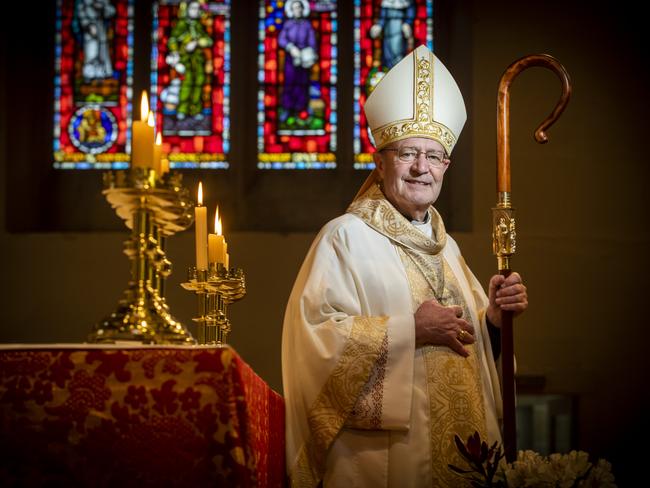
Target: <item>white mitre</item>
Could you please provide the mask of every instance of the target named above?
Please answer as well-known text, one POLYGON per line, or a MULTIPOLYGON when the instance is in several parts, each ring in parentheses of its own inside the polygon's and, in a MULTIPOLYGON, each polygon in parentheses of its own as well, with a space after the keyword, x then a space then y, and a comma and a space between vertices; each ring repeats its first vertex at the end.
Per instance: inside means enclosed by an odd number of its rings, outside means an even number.
POLYGON ((457 84, 445 66, 426 46, 422 45, 406 56, 381 79, 367 99, 364 109, 377 150, 393 142, 412 137, 423 137, 436 140, 451 154, 467 118, 464 100, 457 84))

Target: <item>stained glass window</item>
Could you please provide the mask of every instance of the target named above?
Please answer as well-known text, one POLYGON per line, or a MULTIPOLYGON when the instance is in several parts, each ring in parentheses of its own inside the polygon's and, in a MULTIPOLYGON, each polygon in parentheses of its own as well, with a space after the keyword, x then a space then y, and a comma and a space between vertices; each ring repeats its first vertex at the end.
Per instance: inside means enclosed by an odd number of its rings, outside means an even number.
POLYGON ((163 152, 169 153, 170 168, 229 168, 228 155, 230 148, 230 0, 181 2, 170 0, 154 2, 151 80, 151 93, 152 107, 155 112, 156 131, 162 130, 163 152))
POLYGON ((58 0, 56 15, 54 102, 54 168, 63 169, 124 168, 128 166, 130 146, 131 108, 133 69, 132 62, 133 40, 133 0, 58 0))
POLYGON ((308 1, 304 0, 277 1, 273 0, 260 0, 258 37, 258 80, 259 84, 257 112, 258 169, 328 169, 336 167, 335 152, 337 144, 336 134, 337 126, 337 35, 338 25, 335 0, 308 1))
POLYGON ((373 169, 374 165, 371 154, 373 145, 363 110, 363 106, 367 97, 385 73, 407 54, 415 48, 423 44, 433 51, 433 0, 355 0, 354 31, 354 165, 355 169, 373 169))

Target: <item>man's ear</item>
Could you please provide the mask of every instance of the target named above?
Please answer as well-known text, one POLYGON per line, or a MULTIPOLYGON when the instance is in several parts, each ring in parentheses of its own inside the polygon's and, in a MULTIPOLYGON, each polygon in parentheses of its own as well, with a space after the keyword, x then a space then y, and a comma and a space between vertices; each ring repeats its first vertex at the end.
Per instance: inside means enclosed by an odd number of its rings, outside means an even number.
POLYGON ((444 161, 445 163, 445 165, 443 167, 443 175, 449 167, 451 163, 451 159, 450 161, 449 157, 445 157, 444 161))
POLYGON ((384 162, 382 157, 378 150, 377 151, 373 153, 373 160, 375 164, 375 166, 382 180, 384 179, 384 162))

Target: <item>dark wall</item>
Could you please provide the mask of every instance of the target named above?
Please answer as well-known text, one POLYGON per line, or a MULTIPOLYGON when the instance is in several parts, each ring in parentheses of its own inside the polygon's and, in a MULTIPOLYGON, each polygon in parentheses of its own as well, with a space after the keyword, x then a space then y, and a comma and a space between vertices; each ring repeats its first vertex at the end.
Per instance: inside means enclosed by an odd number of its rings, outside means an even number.
POLYGON ((483 261, 489 245, 489 207, 494 204, 495 106, 497 81, 509 63, 528 53, 549 53, 561 61, 571 76, 574 92, 565 113, 549 132, 549 143, 542 146, 533 142, 532 131, 550 112, 560 94, 560 84, 552 72, 538 68, 525 71, 511 85, 511 145, 513 200, 518 212, 518 249, 513 263, 527 280, 532 308, 517 322, 515 336, 518 371, 524 374, 541 374, 546 378, 548 391, 578 394, 578 447, 611 460, 622 486, 635 486, 633 475, 641 472, 642 458, 632 447, 634 439, 648 434, 648 390, 644 386, 649 364, 644 337, 649 323, 642 310, 646 299, 645 277, 650 269, 647 249, 650 241, 645 215, 650 203, 646 187, 649 174, 645 153, 648 130, 648 85, 647 44, 643 15, 631 3, 573 2, 501 2, 476 2, 465 12, 472 17, 474 103, 469 113, 474 137, 474 228, 464 250, 474 271, 485 281, 494 268, 494 260, 483 261), (481 243, 473 254, 475 239, 481 243))

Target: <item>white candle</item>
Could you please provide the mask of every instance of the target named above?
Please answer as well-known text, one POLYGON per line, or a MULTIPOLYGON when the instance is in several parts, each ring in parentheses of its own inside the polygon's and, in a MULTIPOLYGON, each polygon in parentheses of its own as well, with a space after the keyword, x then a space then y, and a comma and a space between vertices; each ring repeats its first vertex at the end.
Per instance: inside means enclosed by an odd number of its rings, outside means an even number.
POLYGON ((202 205, 203 201, 202 183, 199 183, 198 194, 198 204, 195 208, 195 222, 196 254, 196 265, 198 270, 207 270, 208 264, 207 231, 207 208, 202 205))
POLYGON ((137 121, 133 121, 132 128, 132 148, 131 167, 152 167, 153 161, 154 132, 153 121, 153 116, 150 117, 149 107, 147 98, 146 91, 143 91, 141 99, 141 120, 137 121))
POLYGON ((161 157, 161 175, 166 173, 169 172, 169 159, 166 157, 161 157))
POLYGON ((219 215, 218 206, 215 214, 214 233, 209 234, 208 239, 208 246, 209 262, 214 263, 224 263, 224 246, 225 242, 224 237, 222 234, 222 227, 219 215))
POLYGON ((156 174, 161 175, 162 173, 161 161, 162 151, 162 138, 160 132, 156 136, 156 140, 155 144, 153 148, 153 159, 152 157, 153 164, 152 166, 156 173, 156 174))

